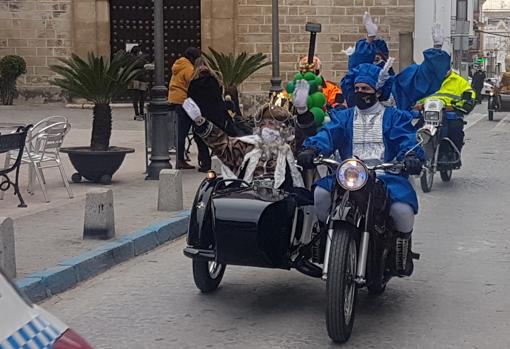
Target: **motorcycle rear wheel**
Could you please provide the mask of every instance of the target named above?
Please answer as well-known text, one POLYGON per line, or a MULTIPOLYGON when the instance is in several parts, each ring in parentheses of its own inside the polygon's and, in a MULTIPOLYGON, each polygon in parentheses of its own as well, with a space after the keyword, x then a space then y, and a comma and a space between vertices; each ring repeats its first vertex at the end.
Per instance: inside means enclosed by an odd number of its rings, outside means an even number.
POLYGON ((327 299, 326 322, 329 337, 334 341, 339 343, 346 342, 351 335, 355 316, 355 308, 358 289, 355 281, 357 262, 357 248, 354 233, 355 228, 346 223, 342 223, 336 227, 332 237, 328 268, 328 275, 326 284, 327 294, 327 299))
POLYGON ((443 170, 445 171, 440 171, 440 175, 443 182, 449 182, 451 180, 452 174, 452 170, 443 170))
POLYGON ((226 267, 226 265, 221 264, 211 261, 207 261, 193 260, 192 262, 193 276, 195 284, 202 293, 209 293, 215 291, 218 287, 222 280, 226 267))
POLYGON ((422 190, 424 193, 428 193, 431 191, 433 183, 434 175, 434 173, 428 169, 425 169, 422 173, 420 178, 420 182, 422 190))

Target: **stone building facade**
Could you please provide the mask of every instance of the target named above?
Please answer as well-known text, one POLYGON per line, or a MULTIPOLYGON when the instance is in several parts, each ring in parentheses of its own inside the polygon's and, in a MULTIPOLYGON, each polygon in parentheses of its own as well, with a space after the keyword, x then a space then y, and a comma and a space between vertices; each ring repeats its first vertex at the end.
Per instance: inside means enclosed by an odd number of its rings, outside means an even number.
MULTIPOLYGON (((0 0, 0 56, 7 54, 19 54, 27 60, 28 71, 20 80, 19 86, 23 97, 45 100, 59 99, 59 91, 50 85, 51 73, 48 69, 48 65, 55 63, 58 57, 68 57, 72 52, 82 55, 91 50, 101 54, 110 54, 109 0, 0 0)), ((280 0, 281 79, 285 81, 294 75, 298 58, 307 53, 309 37, 305 30, 305 22, 317 22, 322 24, 322 31, 317 38, 317 55, 321 58, 323 65, 322 71, 327 79, 338 82, 347 68, 347 56, 341 52, 365 35, 361 17, 366 10, 379 20, 379 34, 388 41, 392 56, 396 57, 398 70, 399 58, 403 60, 408 50, 412 57, 412 42, 406 46, 401 45, 403 34, 410 38, 414 29, 414 0, 280 0)), ((202 49, 210 47, 226 52, 261 52, 271 56, 271 0, 201 0, 201 21, 202 49)), ((243 84, 242 89, 245 95, 264 95, 270 86, 271 68, 267 67, 243 84)))

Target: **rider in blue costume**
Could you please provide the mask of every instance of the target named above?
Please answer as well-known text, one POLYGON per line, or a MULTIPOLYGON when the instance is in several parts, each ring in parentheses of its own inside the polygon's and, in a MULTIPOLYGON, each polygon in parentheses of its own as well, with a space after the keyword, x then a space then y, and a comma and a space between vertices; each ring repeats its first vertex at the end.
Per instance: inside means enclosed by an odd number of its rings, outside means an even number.
MULTIPOLYGON (((298 155, 298 163, 305 168, 313 168, 313 159, 320 154, 330 157, 337 149, 343 161, 354 156, 368 162, 390 162, 395 160, 404 162, 407 174, 394 175, 387 173, 377 176, 385 184, 391 204, 389 213, 394 222, 394 227, 398 234, 397 245, 402 249, 396 254, 406 257, 396 261, 397 270, 400 275, 410 275, 412 271, 411 235, 414 223, 414 216, 418 211, 418 202, 415 192, 406 175, 421 173, 424 156, 422 148, 417 146, 416 132, 411 122, 412 118, 410 112, 384 106, 380 101, 385 92, 390 89, 392 83, 389 72, 393 59, 389 58, 384 70, 373 64, 361 64, 356 70, 356 75, 354 79, 356 107, 343 110, 333 110, 330 114, 331 122, 327 124, 314 136, 308 138, 304 144, 305 150, 298 155)), ((334 177, 328 176, 319 181, 314 191, 316 212, 320 221, 324 222, 329 214, 334 177)))
MULTIPOLYGON (((394 99, 397 109, 408 110, 418 101, 436 92, 440 87, 450 69, 451 61, 449 54, 441 49, 443 42, 442 28, 435 24, 432 34, 435 47, 424 51, 424 60, 422 64, 412 64, 396 75, 390 71, 392 86, 382 96, 382 100, 394 99)), ((363 63, 373 63, 382 68, 389 54, 388 48, 384 40, 376 37, 378 28, 366 12, 363 20, 367 30, 368 38, 359 40, 354 51, 349 57, 349 70, 341 82, 342 93, 349 107, 354 106, 354 79, 357 75, 356 70, 363 63)))

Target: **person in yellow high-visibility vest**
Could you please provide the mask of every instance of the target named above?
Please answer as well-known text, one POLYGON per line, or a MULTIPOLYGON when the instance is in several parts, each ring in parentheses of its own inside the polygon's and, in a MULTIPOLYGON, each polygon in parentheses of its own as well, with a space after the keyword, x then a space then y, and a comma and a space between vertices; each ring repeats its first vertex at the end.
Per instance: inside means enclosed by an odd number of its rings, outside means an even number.
POLYGON ((424 103, 428 98, 440 99, 445 105, 451 116, 449 116, 447 121, 448 133, 448 138, 450 138, 460 152, 464 144, 464 122, 463 117, 471 112, 474 108, 476 104, 476 93, 472 88, 468 81, 454 71, 450 70, 438 91, 432 95, 419 102, 424 103))

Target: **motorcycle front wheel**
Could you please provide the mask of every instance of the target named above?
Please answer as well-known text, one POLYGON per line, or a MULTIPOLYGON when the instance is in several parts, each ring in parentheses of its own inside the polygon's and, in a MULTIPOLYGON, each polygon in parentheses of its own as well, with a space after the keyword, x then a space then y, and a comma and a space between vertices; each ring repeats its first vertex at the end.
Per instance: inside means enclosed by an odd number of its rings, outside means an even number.
POLYGON ((434 173, 430 170, 426 168, 422 173, 420 178, 420 182, 422 190, 424 193, 428 193, 431 191, 433 183, 434 175, 434 173))
POLYGON ((195 284, 202 293, 209 293, 215 291, 218 287, 222 280, 226 267, 226 265, 220 264, 213 261, 207 261, 193 260, 192 262, 193 276, 195 284))
POLYGON ((440 171, 440 175, 443 182, 449 182, 451 180, 452 174, 452 170, 443 170, 445 171, 440 171))
POLYGON ((327 294, 327 302, 326 319, 328 334, 331 339, 336 342, 344 342, 348 340, 352 332, 355 315, 355 308, 358 288, 355 282, 357 259, 357 248, 354 236, 355 228, 350 225, 342 222, 335 230, 332 237, 328 267, 328 275, 326 284, 327 294))

